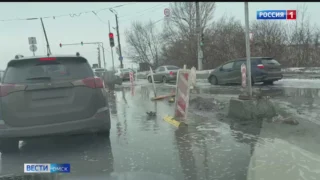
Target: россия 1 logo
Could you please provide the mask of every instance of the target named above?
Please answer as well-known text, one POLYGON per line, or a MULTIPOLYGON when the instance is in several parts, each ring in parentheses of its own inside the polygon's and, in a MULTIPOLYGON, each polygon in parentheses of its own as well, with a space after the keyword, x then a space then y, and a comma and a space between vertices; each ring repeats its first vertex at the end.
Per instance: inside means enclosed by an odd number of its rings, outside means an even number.
POLYGON ((261 11, 257 11, 257 20, 296 20, 296 10, 259 10, 261 11))

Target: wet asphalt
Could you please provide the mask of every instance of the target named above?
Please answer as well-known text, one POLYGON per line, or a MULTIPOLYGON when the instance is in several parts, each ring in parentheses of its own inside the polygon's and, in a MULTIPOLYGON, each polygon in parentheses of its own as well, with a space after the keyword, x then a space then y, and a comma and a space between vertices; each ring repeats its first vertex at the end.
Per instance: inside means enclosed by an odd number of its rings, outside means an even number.
MULTIPOLYGON (((205 82, 198 82, 199 89, 192 92, 192 96, 200 96, 208 99, 212 98, 220 102, 219 106, 225 105, 221 108, 216 108, 209 112, 195 109, 189 109, 188 120, 189 127, 185 129, 178 129, 163 120, 164 115, 173 115, 174 105, 167 100, 153 101, 149 100, 153 96, 152 85, 143 80, 137 82, 136 86, 132 87, 127 83, 117 87, 114 92, 110 92, 109 101, 112 123, 110 139, 93 135, 85 135, 61 138, 61 137, 41 139, 33 142, 22 143, 18 154, 1 155, 1 167, 0 175, 14 176, 23 174, 23 163, 71 163, 71 173, 59 175, 44 175, 46 179, 123 179, 134 180, 138 179, 193 180, 260 180, 307 179, 313 180, 320 179, 320 134, 318 130, 320 126, 319 116, 320 100, 320 82, 310 81, 286 80, 279 82, 272 86, 255 85, 254 89, 272 97, 278 108, 289 113, 300 121, 300 125, 294 126, 272 123, 262 121, 248 122, 240 122, 226 117, 227 103, 230 97, 235 97, 240 91, 239 86, 212 86, 205 82), (156 112, 156 116, 151 117, 146 114, 150 111, 156 112)), ((167 94, 173 91, 175 87, 171 84, 156 84, 158 95, 167 94)))

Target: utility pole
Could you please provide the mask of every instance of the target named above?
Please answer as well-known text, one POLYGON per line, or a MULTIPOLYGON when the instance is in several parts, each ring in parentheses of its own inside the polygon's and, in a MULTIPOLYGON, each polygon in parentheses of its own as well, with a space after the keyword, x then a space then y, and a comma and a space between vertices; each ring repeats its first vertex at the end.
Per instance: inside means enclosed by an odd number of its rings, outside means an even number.
POLYGON ((250 34, 249 27, 249 15, 248 6, 248 2, 244 2, 245 6, 244 5, 245 15, 245 35, 246 53, 247 58, 246 62, 247 66, 246 65, 247 70, 245 71, 247 71, 248 93, 251 100, 252 97, 252 93, 251 70, 251 62, 250 45, 250 37, 249 32, 250 34))
POLYGON ((47 54, 48 56, 51 55, 51 51, 50 48, 49 43, 46 32, 42 18, 40 18, 41 22, 45 37, 47 45, 47 54))
POLYGON ((197 35, 197 49, 198 65, 198 70, 202 70, 203 69, 202 65, 204 64, 202 64, 203 54, 202 49, 200 44, 201 42, 201 38, 202 40, 201 36, 202 32, 201 27, 201 22, 199 8, 199 1, 195 2, 196 4, 196 19, 197 35))
POLYGON ((119 52, 119 57, 121 69, 123 68, 123 59, 121 50, 120 35, 119 31, 118 18, 117 14, 115 14, 116 22, 117 36, 118 40, 119 52))
POLYGON ((106 65, 105 56, 105 51, 103 43, 101 44, 103 56, 104 65, 104 69, 106 69, 106 65))
POLYGON ((100 55, 100 47, 99 45, 97 49, 98 51, 98 64, 99 68, 101 68, 101 64, 100 55))
MULTIPOLYGON (((113 71, 115 71, 114 62, 113 49, 114 48, 110 47, 111 49, 112 63, 113 71)), ((111 32, 110 27, 110 21, 108 21, 109 29, 109 34, 111 32)))

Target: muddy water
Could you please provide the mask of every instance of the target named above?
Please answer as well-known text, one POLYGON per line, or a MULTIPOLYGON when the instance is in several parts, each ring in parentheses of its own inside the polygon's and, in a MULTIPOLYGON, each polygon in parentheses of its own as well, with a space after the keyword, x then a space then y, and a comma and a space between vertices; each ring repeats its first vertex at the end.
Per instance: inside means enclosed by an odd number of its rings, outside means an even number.
MULTIPOLYGON (((173 115, 173 104, 165 100, 153 102, 149 100, 153 96, 152 87, 148 86, 117 88, 109 97, 112 120, 112 127, 110 141, 105 142, 104 139, 78 137, 72 140, 57 141, 47 140, 45 144, 38 142, 34 144, 26 144, 23 151, 17 154, 2 156, 1 164, 2 170, 0 175, 22 173, 22 164, 26 162, 43 163, 70 163, 74 170, 71 175, 61 175, 59 179, 70 176, 77 177, 87 177, 94 180, 99 174, 107 179, 108 175, 115 173, 135 172, 140 173, 144 172, 160 174, 178 180, 229 180, 266 179, 278 180, 288 179, 292 180, 299 179, 319 179, 319 146, 318 127, 313 125, 312 122, 304 123, 299 119, 300 123, 298 126, 280 125, 261 121, 251 122, 239 122, 228 118, 224 115, 227 111, 228 105, 221 109, 214 109, 210 111, 200 111, 196 109, 190 109, 188 116, 189 129, 185 130, 179 130, 164 121, 163 115, 173 115), (151 117, 147 115, 148 110, 155 112, 156 116, 151 117)), ((233 93, 223 93, 229 90, 218 91, 202 88, 201 97, 205 93, 207 98, 213 97, 224 105, 231 97, 237 95, 233 93)), ((292 103, 283 101, 286 94, 299 94, 298 91, 289 91, 279 88, 280 95, 273 96, 280 102, 284 102, 281 107, 294 110, 292 103)), ((158 95, 167 94, 172 91, 172 87, 157 87, 158 95)), ((311 99, 310 93, 303 93, 306 97, 299 93, 301 98, 311 99)), ((295 103, 300 107, 300 103, 295 103)))

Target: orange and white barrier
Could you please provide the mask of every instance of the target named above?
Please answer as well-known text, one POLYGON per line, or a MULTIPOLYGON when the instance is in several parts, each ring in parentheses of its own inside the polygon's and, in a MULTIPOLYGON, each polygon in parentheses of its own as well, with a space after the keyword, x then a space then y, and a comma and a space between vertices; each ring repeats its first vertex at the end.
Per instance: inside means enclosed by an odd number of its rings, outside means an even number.
POLYGON ((243 63, 241 66, 242 81, 242 87, 245 88, 246 86, 246 65, 243 63))
POLYGON ((185 120, 187 117, 188 108, 189 104, 189 93, 190 89, 189 80, 190 70, 183 69, 178 71, 177 80, 176 96, 175 101, 175 118, 177 118, 180 120, 185 120))

